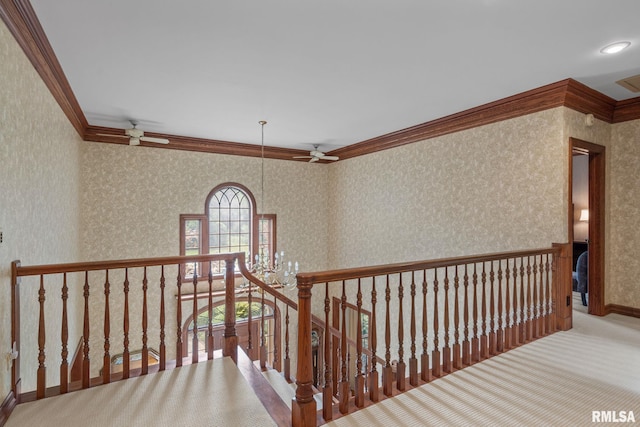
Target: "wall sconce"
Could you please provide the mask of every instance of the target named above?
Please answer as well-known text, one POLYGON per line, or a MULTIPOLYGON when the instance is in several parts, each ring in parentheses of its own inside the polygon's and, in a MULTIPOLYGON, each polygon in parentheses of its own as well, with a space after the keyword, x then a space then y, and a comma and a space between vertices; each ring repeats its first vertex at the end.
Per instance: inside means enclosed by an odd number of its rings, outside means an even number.
POLYGON ((589 209, 581 209, 581 211, 579 221, 584 222, 588 222, 589 220, 589 209))

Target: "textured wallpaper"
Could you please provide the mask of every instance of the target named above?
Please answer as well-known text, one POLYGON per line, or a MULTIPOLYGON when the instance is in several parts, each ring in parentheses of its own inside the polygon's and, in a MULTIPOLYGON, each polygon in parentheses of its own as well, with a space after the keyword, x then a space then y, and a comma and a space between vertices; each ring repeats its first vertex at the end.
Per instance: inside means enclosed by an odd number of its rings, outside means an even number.
MULTIPOLYGON (((260 159, 97 143, 85 143, 82 148, 82 189, 81 193, 83 257, 88 260, 118 259, 177 255, 179 251, 179 215, 184 213, 203 214, 206 196, 218 184, 231 181, 243 184, 253 193, 260 208, 260 159)), ((265 213, 277 213, 277 248, 299 261, 301 268, 309 271, 327 269, 328 226, 325 218, 329 215, 327 190, 328 168, 322 165, 266 159, 265 164, 265 213)), ((100 291, 101 279, 96 279, 91 301, 92 329, 92 359, 101 358, 104 296, 100 291)), ((136 320, 132 327, 130 348, 140 348, 141 278, 133 276, 132 283, 136 283, 138 294, 131 293, 131 316, 136 320)), ((174 296, 176 287, 174 279, 167 289, 167 324, 173 329, 169 337, 175 343, 176 308, 174 296)), ((112 331, 122 331, 122 293, 111 293, 112 303, 112 331)), ((159 292, 156 280, 150 288, 151 313, 158 313, 159 292)), ((152 325, 150 345, 157 348, 159 333, 158 328, 152 325)), ((121 338, 112 341, 112 355, 122 351, 121 338)), ((122 288, 122 279, 114 278, 111 282, 122 288)), ((176 351, 171 344, 168 356, 172 358, 176 351)))
MULTIPOLYGON (((4 355, 11 347, 10 299, 11 261, 19 258, 24 265, 45 264, 78 260, 79 222, 79 137, 3 23, 0 23, 0 125, 0 227, 3 231, 4 241, 0 246, 0 352, 3 356, 0 371, 0 399, 4 400, 10 389, 10 371, 6 369, 4 355)), ((37 363, 37 279, 24 279, 22 287, 22 343, 23 389, 27 389, 35 383, 35 369, 27 370, 26 365, 37 363)), ((60 345, 60 282, 47 285, 45 312, 53 319, 47 323, 47 344, 60 345)), ((48 382, 54 381, 59 371, 60 349, 47 351, 48 382)), ((79 336, 77 320, 70 328, 71 341, 75 341, 79 336)), ((76 299, 69 299, 71 319, 78 318, 74 306, 76 299)))
POLYGON ((332 266, 346 267, 542 247, 566 240, 566 144, 562 139, 562 108, 539 113, 351 159, 331 165, 330 188, 331 217, 329 221, 333 236, 329 259, 332 266))

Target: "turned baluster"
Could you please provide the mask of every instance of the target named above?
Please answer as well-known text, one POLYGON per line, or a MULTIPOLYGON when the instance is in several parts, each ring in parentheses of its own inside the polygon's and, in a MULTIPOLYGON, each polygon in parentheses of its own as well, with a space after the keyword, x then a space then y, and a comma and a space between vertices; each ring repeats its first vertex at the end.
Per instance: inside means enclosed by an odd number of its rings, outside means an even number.
POLYGON ((46 334, 44 309, 45 299, 44 276, 40 274, 40 285, 38 293, 39 311, 38 336, 38 363, 39 365, 37 371, 37 387, 36 398, 40 399, 45 397, 46 381, 45 350, 46 334))
POLYGON ((502 281, 503 277, 502 262, 500 259, 498 262, 498 298, 497 305, 498 303, 497 332, 497 346, 496 348, 497 352, 504 352, 504 341, 503 318, 503 312, 502 281))
POLYGON ((389 275, 386 276, 385 300, 386 304, 385 321, 385 365, 383 368, 383 392, 385 396, 392 396, 393 394, 392 386, 393 378, 392 368, 390 360, 390 343, 391 339, 390 314, 390 304, 391 294, 389 280, 389 275))
POLYGON ((376 312, 377 294, 376 290, 375 277, 372 277, 372 285, 371 302, 372 308, 369 329, 369 340, 370 348, 372 353, 371 358, 371 367, 369 379, 369 397, 372 402, 376 402, 379 401, 379 388, 378 383, 377 360, 377 356, 376 352, 377 346, 377 323, 376 312))
POLYGON ((347 306, 346 287, 344 279, 342 283, 341 310, 342 321, 341 328, 341 340, 340 344, 341 358, 341 381, 339 387, 339 411, 344 414, 348 413, 350 388, 347 373, 348 360, 347 359, 347 349, 348 345, 347 338, 346 313, 347 306))
POLYGON ((538 303, 537 271, 538 269, 537 262, 537 258, 535 255, 533 258, 532 274, 533 272, 532 301, 532 338, 538 338, 540 335, 538 326, 539 326, 538 303))
POLYGON ((401 272, 399 276, 398 299, 399 303, 398 326, 398 360, 396 376, 396 388, 400 391, 404 391, 406 388, 406 364, 403 359, 404 355, 403 343, 404 337, 403 302, 403 294, 404 290, 403 285, 403 276, 401 272))
POLYGON ((509 259, 506 260, 505 277, 505 320, 504 343, 504 350, 508 350, 512 347, 511 324, 511 317, 510 294, 510 276, 509 259))
POLYGON ((439 320, 438 285, 439 287, 437 269, 434 269, 434 309, 433 320, 434 342, 434 349, 432 352, 432 373, 433 377, 439 377, 442 375, 441 368, 441 363, 439 347, 439 320))
POLYGON ((102 375, 103 384, 110 383, 110 368, 111 364, 110 359, 110 320, 109 297, 110 293, 109 270, 105 270, 105 278, 104 291, 105 299, 104 322, 104 347, 103 366, 102 375))
POLYGON ((539 262, 539 268, 538 266, 539 274, 539 283, 538 292, 539 290, 538 299, 538 332, 541 337, 545 335, 545 321, 544 300, 544 267, 543 260, 544 255, 540 253, 539 262))
POLYGON ((449 308, 449 299, 448 295, 449 291, 449 284, 448 267, 445 267, 444 290, 444 312, 443 316, 444 330, 444 345, 442 354, 443 364, 443 370, 445 373, 449 373, 452 371, 450 343, 449 342, 450 334, 449 329, 450 329, 449 308))
POLYGON ((518 321, 518 312, 519 314, 518 305, 518 288, 517 284, 518 274, 517 260, 518 259, 514 258, 513 273, 513 291, 512 300, 513 304, 512 313, 513 317, 512 328, 512 345, 513 347, 517 346, 520 342, 520 324, 518 321))
POLYGON ((252 331, 253 325, 252 314, 253 310, 252 299, 252 285, 249 281, 248 286, 248 297, 247 295, 248 303, 248 320, 247 325, 248 331, 247 354, 251 360, 255 360, 255 356, 254 354, 252 342, 252 331))
POLYGON ((68 382, 69 378, 68 373, 68 321, 67 304, 68 296, 67 273, 63 273, 63 283, 61 295, 62 301, 62 315, 61 338, 62 344, 60 374, 60 395, 68 392, 68 382))
POLYGON ((427 298, 427 289, 428 287, 426 270, 423 270, 422 295, 423 295, 422 306, 422 331, 423 339, 422 344, 421 367, 421 379, 426 382, 431 381, 431 372, 429 363, 428 346, 428 321, 427 298))
POLYGON ((198 263, 194 263, 194 268, 192 284, 193 284, 193 293, 192 316, 193 320, 192 337, 192 364, 198 363, 199 357, 199 348, 198 325, 198 298, 197 293, 198 276, 197 269, 198 263))
MULTIPOLYGON (((274 369, 279 370, 279 342, 275 338, 275 334, 274 332, 273 347, 273 356, 272 363, 271 367, 274 369)), ((277 298, 274 294, 273 307, 273 314, 274 324, 280 320, 276 319, 277 307, 277 298)))
POLYGON ((130 377, 130 362, 129 339, 129 297, 130 285, 128 277, 128 269, 125 269, 125 277, 123 285, 124 297, 123 329, 123 354, 122 358, 123 362, 123 378, 126 379, 130 377))
POLYGON ((267 338, 265 332, 266 327, 265 312, 265 291, 261 289, 261 312, 260 335, 260 352, 259 356, 260 360, 260 366, 262 370, 266 370, 267 358, 267 353, 266 340, 267 338))
POLYGON ((474 269, 472 278, 473 286, 473 308, 472 312, 473 322, 473 337, 471 341, 471 358, 472 363, 478 362, 480 359, 480 349, 478 329, 478 300, 477 296, 478 292, 478 287, 477 264, 474 264, 474 269))
POLYGON ((213 292, 212 288, 213 284, 212 262, 210 260, 209 264, 208 275, 208 295, 207 306, 208 314, 207 337, 206 349, 207 351, 207 359, 212 361, 213 357, 214 347, 213 323, 213 299, 212 294, 213 292))
POLYGON ((481 359, 485 359, 489 357, 488 347, 487 324, 487 309, 486 286, 486 263, 483 261, 482 266, 481 283, 482 287, 481 304, 481 311, 482 323, 481 321, 482 334, 480 338, 480 355, 481 359))
POLYGON ((415 301, 416 292, 415 275, 415 271, 412 271, 412 279, 410 287, 411 301, 410 336, 411 334, 411 347, 410 345, 411 356, 409 360, 410 384, 415 387, 418 383, 418 365, 416 355, 416 324, 415 301))
POLYGON ((555 316, 553 302, 553 296, 550 289, 550 277, 549 273, 550 271, 549 254, 546 255, 545 270, 546 275, 545 286, 546 314, 546 323, 545 328, 547 335, 555 331, 555 316))
POLYGON ((284 360, 284 376, 287 381, 291 383, 290 370, 289 345, 290 336, 289 333, 289 306, 290 305, 286 304, 285 311, 285 337, 284 360))
POLYGON ((497 346, 495 328, 495 290, 494 285, 495 281, 494 264, 493 260, 490 264, 490 287, 489 310, 489 317, 490 315, 489 324, 489 354, 493 355, 497 354, 497 346))
POLYGON ((146 375, 148 372, 148 363, 149 359, 148 350, 148 308, 147 293, 148 287, 147 268, 145 265, 143 276, 143 284, 142 288, 143 292, 142 325, 142 360, 141 375, 146 375))
POLYGON ((468 291, 469 283, 468 268, 465 263, 464 270, 463 282, 464 292, 463 311, 464 333, 464 338, 462 346, 462 362, 465 366, 469 366, 471 363, 471 358, 469 336, 469 304, 468 291))
POLYGON ((161 266, 160 289, 161 292, 160 297, 160 339, 159 354, 160 358, 159 365, 159 370, 162 371, 166 369, 166 355, 165 332, 165 288, 166 284, 164 272, 164 265, 161 266))
POLYGON ((362 279, 358 278, 358 284, 356 300, 357 315, 356 346, 356 364, 355 387, 355 405, 360 408, 364 406, 364 386, 365 380, 363 375, 362 356, 362 303, 361 280, 362 279))
MULTIPOLYGON (((323 418, 327 421, 332 420, 333 408, 333 387, 331 362, 332 352, 330 325, 330 302, 329 285, 328 281, 325 285, 325 293, 324 304, 325 320, 324 343, 324 377, 323 400, 323 418)), ((287 307, 287 314, 288 312, 288 305, 287 307)))
POLYGON ((454 369, 462 369, 461 350, 459 340, 459 325, 460 321, 459 316, 459 283, 458 266, 455 266, 454 289, 455 292, 454 297, 454 334, 453 357, 453 365, 454 369))
POLYGON ((176 351, 176 367, 181 367, 183 364, 183 351, 182 328, 182 296, 181 292, 182 280, 181 273, 182 269, 181 266, 178 266, 177 287, 177 310, 176 314, 177 320, 177 328, 176 351))
POLYGON ((83 289, 84 303, 83 330, 83 349, 82 372, 82 388, 90 388, 90 351, 89 340, 90 328, 89 305, 90 288, 88 281, 88 271, 85 271, 85 280, 83 289))
POLYGON ((524 260, 525 259, 521 258, 520 263, 520 316, 519 333, 518 342, 521 344, 527 342, 527 330, 525 320, 525 295, 524 272, 524 260))
POLYGON ((533 331, 532 308, 532 291, 531 274, 532 270, 531 268, 530 255, 527 258, 527 263, 526 272, 527 276, 526 299, 526 335, 526 341, 532 340, 533 336, 533 331))

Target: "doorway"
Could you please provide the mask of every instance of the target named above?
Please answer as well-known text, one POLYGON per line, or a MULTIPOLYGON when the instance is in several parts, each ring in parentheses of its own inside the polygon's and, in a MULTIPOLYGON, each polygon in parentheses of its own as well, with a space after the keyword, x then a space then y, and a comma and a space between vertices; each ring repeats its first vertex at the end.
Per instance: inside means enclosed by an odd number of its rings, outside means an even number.
MULTIPOLYGON (((604 296, 604 214, 605 192, 605 147, 575 138, 570 138, 571 158, 569 172, 569 239, 575 251, 581 250, 582 245, 588 252, 588 276, 587 309, 589 314, 602 316, 606 314, 604 296), (574 164, 576 168, 583 163, 586 168, 585 172, 587 193, 585 199, 574 199, 574 189, 579 192, 579 185, 574 185, 574 164), (587 216, 581 211, 586 210, 587 216)), ((574 256, 574 267, 577 260, 577 252, 574 256)))

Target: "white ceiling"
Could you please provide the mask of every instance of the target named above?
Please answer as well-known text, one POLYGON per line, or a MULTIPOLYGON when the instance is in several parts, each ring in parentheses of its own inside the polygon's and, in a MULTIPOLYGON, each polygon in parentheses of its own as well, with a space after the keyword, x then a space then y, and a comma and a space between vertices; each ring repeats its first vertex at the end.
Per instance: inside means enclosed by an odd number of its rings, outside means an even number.
POLYGON ((260 144, 259 120, 266 119, 265 144, 306 150, 316 144, 326 151, 392 132, 571 77, 617 100, 639 96, 615 84, 619 79, 640 73, 640 0, 441 0, 341 0, 302 1, 208 0, 157 1, 151 0, 30 0, 90 125, 126 128, 128 118, 138 119, 143 130, 179 135, 260 144), (619 40, 631 41, 631 47, 616 55, 599 54, 601 47, 619 40))

